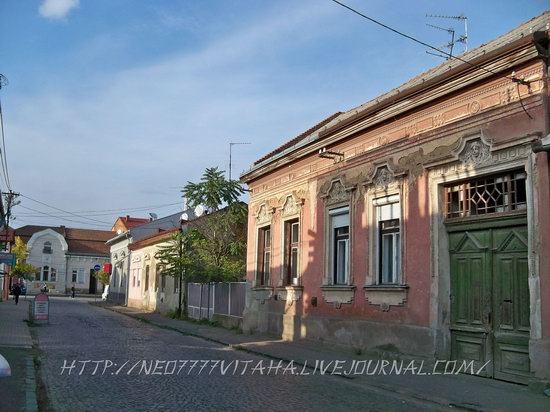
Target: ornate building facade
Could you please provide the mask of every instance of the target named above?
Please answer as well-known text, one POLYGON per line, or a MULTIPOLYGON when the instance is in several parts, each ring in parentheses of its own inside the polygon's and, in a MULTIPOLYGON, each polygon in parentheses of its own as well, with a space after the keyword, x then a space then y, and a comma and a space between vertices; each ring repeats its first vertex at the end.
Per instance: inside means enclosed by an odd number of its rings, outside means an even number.
POLYGON ((487 377, 523 383, 550 379, 550 254, 550 205, 549 151, 548 35, 549 13, 545 13, 495 40, 460 57, 465 61, 450 60, 368 103, 347 112, 335 114, 256 162, 241 178, 250 188, 247 271, 250 288, 244 322, 246 330, 270 332, 288 339, 310 339, 374 351, 393 351, 405 355, 472 361, 478 366, 489 362, 487 377))

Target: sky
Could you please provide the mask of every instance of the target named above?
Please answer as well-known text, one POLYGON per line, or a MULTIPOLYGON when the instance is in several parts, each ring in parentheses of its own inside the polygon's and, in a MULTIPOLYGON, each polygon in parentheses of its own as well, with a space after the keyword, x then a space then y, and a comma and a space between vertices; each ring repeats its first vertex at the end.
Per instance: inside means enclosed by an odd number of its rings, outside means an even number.
MULTIPOLYGON (((228 170, 230 141, 252 143, 233 146, 233 178, 249 168, 254 161, 335 112, 349 110, 372 99, 444 60, 426 53, 426 48, 380 27, 327 0, 0 0, 0 73, 9 80, 0 90, 10 188, 19 194, 21 203, 13 208, 13 227, 33 224, 103 229, 109 230, 117 216, 148 217, 151 212, 161 217, 181 211, 184 205, 180 190, 189 181, 197 182, 208 166, 228 170)), ((449 32, 426 26, 453 27, 458 35, 465 31, 461 20, 426 18, 426 14, 468 17, 468 49, 480 46, 545 11, 546 1, 438 0, 387 1, 341 0, 352 8, 438 48, 449 42, 449 32)), ((0 179, 0 189, 7 191, 6 179, 0 179)), ((457 43, 455 53, 465 46, 457 43)))

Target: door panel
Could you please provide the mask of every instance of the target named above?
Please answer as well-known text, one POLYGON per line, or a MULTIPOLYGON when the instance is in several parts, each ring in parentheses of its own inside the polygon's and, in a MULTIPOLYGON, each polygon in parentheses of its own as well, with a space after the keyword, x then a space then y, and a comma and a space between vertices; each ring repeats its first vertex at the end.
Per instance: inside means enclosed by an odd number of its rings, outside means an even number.
MULTIPOLYGON (((485 230, 484 232, 466 232, 454 233, 450 235, 450 244, 455 247, 451 252, 451 337, 452 359, 469 362, 473 360, 476 370, 492 358, 490 327, 487 323, 489 307, 487 305, 487 297, 490 296, 491 282, 488 257, 489 258, 488 248, 484 246, 488 237, 485 230)), ((483 370, 485 376, 492 376, 492 362, 483 370)))
POLYGON ((530 324, 528 277, 527 240, 526 228, 500 229, 494 231, 494 266, 493 270, 494 282, 493 298, 494 324, 494 332, 495 378, 520 383, 527 383, 530 370, 529 352, 528 351, 530 324))
POLYGON ((528 277, 527 228, 523 226, 502 228, 449 233, 451 275, 451 345, 452 359, 469 361, 473 360, 476 366, 480 366, 491 360, 486 370, 486 376, 513 382, 526 383, 530 372, 528 345, 529 341, 530 319, 528 277))

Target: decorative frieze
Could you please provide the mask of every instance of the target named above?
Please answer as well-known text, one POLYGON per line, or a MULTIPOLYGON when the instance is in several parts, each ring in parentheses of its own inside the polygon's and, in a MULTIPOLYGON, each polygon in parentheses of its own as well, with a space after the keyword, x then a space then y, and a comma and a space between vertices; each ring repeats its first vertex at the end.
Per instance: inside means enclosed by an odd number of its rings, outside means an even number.
MULTIPOLYGON (((369 131, 363 135, 363 139, 340 149, 347 154, 346 159, 374 150, 398 140, 415 136, 420 134, 455 122, 464 120, 471 116, 480 114, 489 110, 499 108, 504 105, 515 103, 521 98, 533 97, 541 92, 543 83, 542 78, 542 70, 538 67, 519 71, 516 75, 519 78, 532 78, 529 88, 523 86, 511 85, 509 80, 501 80, 495 81, 475 90, 452 99, 448 99, 439 104, 432 105, 428 108, 420 111, 388 124, 369 131)), ((312 163, 293 175, 275 178, 261 186, 253 188, 253 195, 257 195, 267 191, 271 191, 280 186, 288 184, 297 178, 304 178, 316 173, 321 169, 328 166, 324 161, 312 161, 312 163)), ((371 127, 366 123, 365 128, 371 127)))

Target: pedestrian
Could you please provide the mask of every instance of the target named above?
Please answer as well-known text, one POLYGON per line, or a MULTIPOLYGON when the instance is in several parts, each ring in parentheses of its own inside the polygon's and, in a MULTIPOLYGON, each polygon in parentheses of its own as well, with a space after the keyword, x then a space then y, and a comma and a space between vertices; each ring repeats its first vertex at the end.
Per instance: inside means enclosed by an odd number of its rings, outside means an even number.
POLYGON ((19 284, 20 283, 16 283, 13 288, 13 292, 16 306, 18 304, 20 293, 21 295, 21 288, 19 284))
POLYGON ((71 288, 71 297, 74 298, 75 298, 75 289, 74 284, 71 288))

